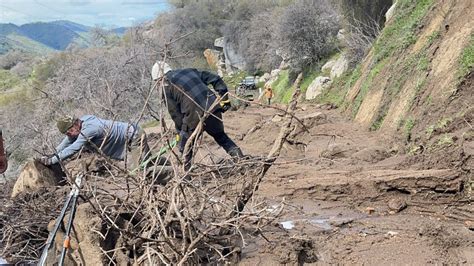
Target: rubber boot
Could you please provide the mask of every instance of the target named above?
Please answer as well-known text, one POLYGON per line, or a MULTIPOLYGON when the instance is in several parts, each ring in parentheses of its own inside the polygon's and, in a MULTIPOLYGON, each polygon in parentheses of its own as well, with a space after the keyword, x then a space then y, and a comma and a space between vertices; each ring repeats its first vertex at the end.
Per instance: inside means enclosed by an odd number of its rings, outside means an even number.
POLYGON ((228 153, 231 157, 236 158, 243 158, 244 156, 240 148, 239 147, 235 147, 228 151, 228 153))

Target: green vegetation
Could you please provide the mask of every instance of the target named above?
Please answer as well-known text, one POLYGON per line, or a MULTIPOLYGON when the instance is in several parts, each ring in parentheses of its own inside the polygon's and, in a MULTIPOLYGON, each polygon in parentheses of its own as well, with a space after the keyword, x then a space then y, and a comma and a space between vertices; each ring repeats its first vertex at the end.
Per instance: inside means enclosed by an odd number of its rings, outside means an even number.
POLYGON ((444 134, 436 143, 436 146, 441 147, 448 146, 452 146, 450 145, 454 144, 454 140, 451 135, 450 137, 448 134, 444 134))
POLYGON ((408 118, 405 122, 404 128, 404 132, 407 140, 410 140, 411 136, 412 129, 414 128, 415 124, 415 120, 412 118, 408 118))
POLYGON ((460 80, 464 79, 466 75, 470 73, 473 69, 474 65, 474 34, 472 34, 470 40, 469 44, 465 47, 461 55, 460 62, 460 68, 458 74, 459 80, 460 80))
POLYGON ((373 80, 380 72, 384 67, 388 61, 388 59, 384 59, 384 60, 379 62, 373 67, 361 86, 360 92, 358 94, 354 102, 353 107, 352 114, 354 118, 360 107, 372 84, 373 80))
POLYGON ((433 3, 433 0, 399 0, 397 3, 397 7, 398 11, 394 21, 386 27, 374 46, 375 56, 375 61, 378 62, 389 56, 390 56, 416 42, 416 30, 426 13, 433 3))
POLYGON ((285 103, 289 102, 288 101, 290 96, 291 98, 291 89, 289 89, 291 86, 289 79, 289 70, 282 70, 279 74, 277 80, 272 83, 272 87, 274 91, 276 99, 276 100, 285 103), (289 97, 287 96, 289 93, 289 97))
POLYGON ((440 37, 440 33, 439 31, 435 31, 428 37, 428 41, 427 45, 430 46, 440 37))
POLYGON ((12 89, 19 84, 20 84, 20 78, 10 72, 11 71, 0 69, 0 91, 3 91, 7 90, 12 89))
POLYGON ((246 72, 242 71, 232 75, 227 75, 223 77, 224 82, 225 82, 228 87, 229 90, 232 90, 236 88, 240 81, 241 83, 242 79, 244 79, 247 74, 246 72))
POLYGON ((383 114, 379 115, 376 119, 372 124, 369 129, 372 131, 376 131, 376 130, 380 129, 387 114, 386 110, 383 114))
POLYGON ((432 136, 433 132, 440 130, 442 130, 446 128, 450 125, 453 120, 450 118, 441 118, 435 125, 431 125, 425 130, 426 136, 429 140, 432 136))
POLYGON ((8 92, 0 93, 0 107, 3 106, 7 106, 7 105, 16 103, 20 101, 26 101, 24 100, 28 98, 28 90, 25 88, 18 88, 20 89, 10 92, 8 92))
POLYGON ((319 70, 311 70, 304 74, 302 82, 300 86, 302 94, 303 93, 305 93, 312 82, 313 80, 321 74, 319 70))

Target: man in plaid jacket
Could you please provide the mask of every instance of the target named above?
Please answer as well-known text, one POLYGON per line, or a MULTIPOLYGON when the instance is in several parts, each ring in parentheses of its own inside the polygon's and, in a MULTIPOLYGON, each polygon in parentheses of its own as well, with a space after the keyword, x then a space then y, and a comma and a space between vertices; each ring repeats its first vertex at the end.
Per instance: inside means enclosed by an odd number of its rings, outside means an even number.
MULTIPOLYGON (((159 60, 154 65, 152 69, 152 77, 155 82, 163 77, 165 83, 164 90, 164 94, 169 113, 175 124, 176 129, 180 136, 179 148, 180 152, 184 152, 184 148, 189 137, 196 128, 198 124, 205 112, 210 112, 205 121, 203 130, 213 137, 216 142, 230 155, 238 158, 243 156, 241 149, 231 140, 225 132, 222 120, 222 113, 230 109, 231 105, 227 94, 228 90, 226 85, 222 79, 217 75, 207 71, 201 71, 191 68, 172 70, 168 64, 159 60), (215 93, 207 86, 211 84, 216 93, 220 96, 220 100, 219 104, 215 104, 217 97, 215 93)), ((189 169, 192 156, 192 148, 184 157, 185 168, 189 169)))

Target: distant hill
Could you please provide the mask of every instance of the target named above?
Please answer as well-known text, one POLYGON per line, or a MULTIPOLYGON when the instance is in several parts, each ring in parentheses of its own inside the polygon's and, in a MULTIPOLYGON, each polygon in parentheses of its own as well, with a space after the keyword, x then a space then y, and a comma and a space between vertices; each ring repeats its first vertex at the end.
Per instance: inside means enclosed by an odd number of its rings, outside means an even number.
MULTIPOLYGON (((60 20, 51 22, 40 22, 24 24, 20 26, 10 23, 0 23, 0 54, 6 53, 10 50, 20 50, 37 54, 42 54, 57 51, 65 50, 71 45, 84 48, 89 47, 92 43, 92 37, 90 33, 92 27, 87 26, 65 20, 60 20)), ((123 35, 128 28, 120 27, 110 31, 118 35, 123 35)))

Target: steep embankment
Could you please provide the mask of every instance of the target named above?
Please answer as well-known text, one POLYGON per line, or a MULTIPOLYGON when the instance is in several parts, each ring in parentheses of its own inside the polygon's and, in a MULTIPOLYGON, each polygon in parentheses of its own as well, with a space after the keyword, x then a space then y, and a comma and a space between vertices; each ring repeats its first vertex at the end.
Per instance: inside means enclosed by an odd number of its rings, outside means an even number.
MULTIPOLYGON (((356 80, 346 93, 342 110, 367 129, 378 130, 385 134, 393 134, 407 144, 406 151, 414 155, 416 160, 423 161, 422 168, 461 167, 470 172, 472 165, 472 125, 474 96, 472 82, 473 53, 474 5, 473 1, 454 1, 432 0, 415 1, 411 0, 398 0, 396 6, 395 16, 388 21, 381 34, 364 60, 352 74, 351 80, 356 80)), ((333 92, 342 88, 332 88, 333 92)))

